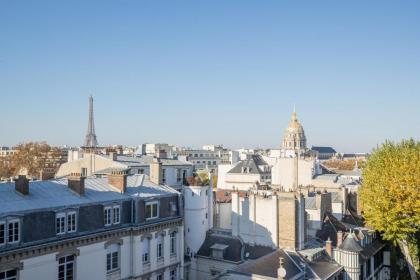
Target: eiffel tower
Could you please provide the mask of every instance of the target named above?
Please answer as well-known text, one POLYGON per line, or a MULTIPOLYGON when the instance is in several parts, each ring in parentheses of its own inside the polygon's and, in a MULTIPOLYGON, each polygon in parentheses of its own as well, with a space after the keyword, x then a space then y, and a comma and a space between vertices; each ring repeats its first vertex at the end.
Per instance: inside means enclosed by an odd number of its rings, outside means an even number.
POLYGON ((85 139, 84 147, 89 148, 94 148, 98 146, 97 138, 95 132, 94 122, 93 113, 93 98, 91 95, 89 98, 89 119, 87 131, 85 139))

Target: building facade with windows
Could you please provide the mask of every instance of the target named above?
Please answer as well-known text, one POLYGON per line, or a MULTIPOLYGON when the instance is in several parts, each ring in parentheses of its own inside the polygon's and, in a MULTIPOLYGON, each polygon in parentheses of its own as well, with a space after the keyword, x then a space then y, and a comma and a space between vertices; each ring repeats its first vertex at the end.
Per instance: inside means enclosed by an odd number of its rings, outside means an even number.
POLYGON ((115 171, 102 178, 91 177, 87 178, 72 173, 69 177, 55 180, 29 182, 22 176, 13 183, 4 183, 0 185, 0 280, 15 280, 38 279, 50 280, 91 279, 180 279, 183 274, 184 248, 183 238, 184 232, 180 193, 171 188, 154 183, 145 175, 129 175, 115 171))

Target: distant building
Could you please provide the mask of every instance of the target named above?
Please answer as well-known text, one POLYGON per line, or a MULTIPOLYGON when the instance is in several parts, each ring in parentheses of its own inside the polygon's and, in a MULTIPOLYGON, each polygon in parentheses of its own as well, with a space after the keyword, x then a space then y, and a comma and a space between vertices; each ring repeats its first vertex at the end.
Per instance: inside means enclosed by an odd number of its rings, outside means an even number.
POLYGON ((220 164, 233 164, 239 161, 239 154, 238 152, 226 149, 221 146, 210 145, 206 145, 203 149, 195 150, 189 149, 183 150, 178 152, 178 159, 182 160, 187 161, 193 164, 195 170, 206 170, 211 172, 215 172, 220 164))
MULTIPOLYGON (((150 156, 134 156, 116 155, 114 152, 107 156, 90 153, 85 153, 83 158, 62 164, 56 174, 56 177, 60 177, 67 176, 72 173, 80 173, 86 176, 108 174, 113 169, 118 169, 125 170, 130 174, 143 174, 150 175, 150 166, 154 158, 150 156)), ((168 185, 179 189, 183 185, 184 185, 188 176, 192 176, 193 169, 190 163, 174 159, 160 158, 159 161, 161 165, 162 173, 161 185, 162 184, 168 185)))
POLYGON ((336 150, 331 147, 312 146, 311 150, 316 152, 317 156, 317 158, 321 160, 325 160, 333 158, 337 156, 337 154, 336 150))
POLYGON ((218 189, 233 190, 249 190, 255 188, 256 184, 263 185, 268 185, 271 181, 271 168, 268 164, 261 156, 257 155, 250 155, 247 160, 242 160, 232 165, 221 165, 218 170, 218 189))
POLYGON ((1 146, 0 149, 0 157, 12 156, 12 155, 16 153, 16 150, 14 148, 3 146, 1 146))

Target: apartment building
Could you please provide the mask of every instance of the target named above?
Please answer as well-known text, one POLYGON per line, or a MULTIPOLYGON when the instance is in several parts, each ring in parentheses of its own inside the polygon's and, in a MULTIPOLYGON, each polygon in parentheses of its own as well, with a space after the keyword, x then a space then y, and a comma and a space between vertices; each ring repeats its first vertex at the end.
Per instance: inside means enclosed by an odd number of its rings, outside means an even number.
POLYGON ((30 182, 22 176, 12 183, 0 184, 0 279, 15 280, 39 279, 47 280, 94 279, 150 279, 157 280, 168 279, 173 280, 182 278, 184 254, 183 241, 183 216, 180 193, 171 188, 157 184, 144 174, 130 175, 120 171, 113 171, 108 176, 99 178, 91 177, 86 178, 75 173, 65 178, 46 181, 36 181, 30 182))

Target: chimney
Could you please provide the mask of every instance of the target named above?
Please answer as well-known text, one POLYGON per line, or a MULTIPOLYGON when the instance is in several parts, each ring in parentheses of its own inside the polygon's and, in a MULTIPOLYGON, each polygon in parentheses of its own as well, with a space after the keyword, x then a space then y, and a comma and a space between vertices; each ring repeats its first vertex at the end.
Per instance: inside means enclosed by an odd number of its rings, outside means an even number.
POLYGON ((25 175, 19 175, 17 179, 15 179, 15 190, 23 195, 28 195, 29 193, 29 181, 26 177, 25 175))
POLYGON ((154 158, 152 162, 150 164, 150 181, 153 183, 160 185, 162 182, 162 163, 158 158, 154 158))
POLYGON ((54 177, 54 170, 51 168, 44 168, 40 170, 39 179, 40 180, 42 181, 45 180, 53 179, 54 177))
POLYGON ((85 177, 81 176, 81 174, 79 173, 71 173, 69 177, 68 178, 68 187, 73 191, 77 193, 81 196, 84 195, 85 191, 85 177))
POLYGON ((333 257, 333 253, 332 242, 330 238, 328 236, 328 240, 326 242, 325 249, 327 253, 331 258, 333 257))
POLYGON ((337 245, 335 246, 339 247, 341 244, 343 240, 343 233, 342 231, 338 231, 337 234, 337 245))
POLYGON ((117 171, 112 171, 111 174, 108 175, 108 183, 122 192, 120 193, 125 193, 127 188, 127 176, 128 176, 126 171, 119 171, 115 170, 117 171))
POLYGON ((114 161, 118 160, 117 159, 117 153, 115 152, 109 152, 109 158, 114 161))

